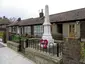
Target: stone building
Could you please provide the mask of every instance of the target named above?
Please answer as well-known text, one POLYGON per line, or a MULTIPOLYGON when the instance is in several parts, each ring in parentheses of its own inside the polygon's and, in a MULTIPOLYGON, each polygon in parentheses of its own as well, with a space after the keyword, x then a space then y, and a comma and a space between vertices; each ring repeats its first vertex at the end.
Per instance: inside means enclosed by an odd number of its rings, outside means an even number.
MULTIPOLYGON (((61 34, 63 38, 74 38, 75 37, 79 39, 81 38, 81 40, 84 40, 85 36, 84 32, 85 32, 84 26, 85 22, 85 8, 80 8, 82 9, 78 9, 65 12, 54 14, 50 15, 51 29, 51 31, 53 35, 57 35, 61 36, 61 34)), ((27 33, 27 34, 36 36, 36 35, 40 37, 41 37, 43 33, 43 25, 42 25, 44 21, 44 13, 42 12, 40 12, 39 17, 35 18, 31 18, 19 21, 17 21, 9 25, 9 32, 10 32, 14 33, 12 32, 19 34, 23 34, 27 33)))

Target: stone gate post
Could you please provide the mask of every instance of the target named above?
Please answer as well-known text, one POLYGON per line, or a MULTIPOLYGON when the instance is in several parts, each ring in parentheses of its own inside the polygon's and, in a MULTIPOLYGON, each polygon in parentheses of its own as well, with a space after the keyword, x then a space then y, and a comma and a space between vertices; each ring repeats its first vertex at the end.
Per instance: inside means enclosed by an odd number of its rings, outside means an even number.
POLYGON ((62 57, 63 55, 63 64, 80 64, 80 41, 76 39, 67 39, 69 40, 65 40, 63 44, 62 57))

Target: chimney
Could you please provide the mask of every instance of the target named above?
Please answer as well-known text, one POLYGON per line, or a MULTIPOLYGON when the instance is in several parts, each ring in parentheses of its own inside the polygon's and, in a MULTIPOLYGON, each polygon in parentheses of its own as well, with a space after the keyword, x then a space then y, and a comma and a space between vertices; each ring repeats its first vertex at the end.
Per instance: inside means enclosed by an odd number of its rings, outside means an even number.
POLYGON ((42 8, 39 14, 40 19, 41 18, 44 17, 43 9, 42 8))

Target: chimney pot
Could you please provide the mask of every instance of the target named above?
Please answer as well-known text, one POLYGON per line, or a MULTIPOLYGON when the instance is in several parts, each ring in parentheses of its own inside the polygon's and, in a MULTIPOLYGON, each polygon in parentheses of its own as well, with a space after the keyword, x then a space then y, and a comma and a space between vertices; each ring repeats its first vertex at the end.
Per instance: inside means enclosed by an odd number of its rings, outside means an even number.
POLYGON ((40 18, 44 17, 43 9, 42 8, 39 14, 40 18))

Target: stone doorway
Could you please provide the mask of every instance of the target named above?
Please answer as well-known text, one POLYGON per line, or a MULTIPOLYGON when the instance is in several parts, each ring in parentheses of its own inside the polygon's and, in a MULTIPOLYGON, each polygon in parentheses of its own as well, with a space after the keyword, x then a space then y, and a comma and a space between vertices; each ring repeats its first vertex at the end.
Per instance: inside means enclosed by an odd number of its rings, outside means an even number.
POLYGON ((58 33, 62 34, 63 32, 63 28, 62 24, 57 24, 57 29, 58 33))

